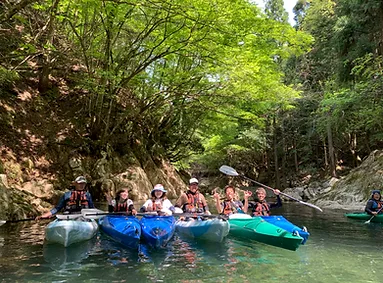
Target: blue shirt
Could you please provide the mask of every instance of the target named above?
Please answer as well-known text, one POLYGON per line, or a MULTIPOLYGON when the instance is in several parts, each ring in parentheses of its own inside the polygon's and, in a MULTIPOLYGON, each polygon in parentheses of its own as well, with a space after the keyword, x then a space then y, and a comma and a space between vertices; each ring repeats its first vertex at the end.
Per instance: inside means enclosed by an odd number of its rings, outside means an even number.
MULTIPOLYGON (((72 192, 73 191, 67 191, 69 192, 65 192, 64 194, 60 199, 58 204, 51 210, 50 211, 53 216, 55 214, 65 207, 71 196, 72 192)), ((87 199, 89 208, 94 208, 94 204, 93 203, 92 198, 89 192, 86 192, 85 195, 87 199)))

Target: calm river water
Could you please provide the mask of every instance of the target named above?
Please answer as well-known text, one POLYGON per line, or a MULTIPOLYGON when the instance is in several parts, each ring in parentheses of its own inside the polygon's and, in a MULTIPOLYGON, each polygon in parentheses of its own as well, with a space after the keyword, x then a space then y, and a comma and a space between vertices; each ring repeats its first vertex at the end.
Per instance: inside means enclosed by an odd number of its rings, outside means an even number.
POLYGON ((305 225, 311 234, 306 244, 294 252, 254 242, 247 242, 228 237, 222 244, 208 243, 198 243, 180 238, 176 235, 165 250, 148 252, 147 256, 143 257, 115 243, 100 232, 93 240, 65 248, 58 245, 44 244, 44 229, 47 223, 46 221, 17 224, 8 223, 0 227, 0 282, 185 282, 235 282, 295 282, 325 283, 342 282, 346 283, 359 282, 383 282, 381 267, 383 260, 383 224, 366 224, 344 218, 345 211, 326 210, 322 213, 298 204, 285 204, 282 208, 275 210, 273 214, 280 214, 299 226, 305 225))

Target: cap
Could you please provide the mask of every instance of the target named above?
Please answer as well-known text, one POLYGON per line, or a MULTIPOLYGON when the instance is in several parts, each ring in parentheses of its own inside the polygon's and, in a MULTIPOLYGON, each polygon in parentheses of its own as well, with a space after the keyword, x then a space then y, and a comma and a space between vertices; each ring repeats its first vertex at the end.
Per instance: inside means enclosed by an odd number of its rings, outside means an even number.
POLYGON ((156 190, 161 191, 165 193, 167 192, 164 188, 162 184, 156 184, 153 189, 152 192, 156 191, 158 191, 156 190))
POLYGON ((199 184, 198 179, 194 178, 192 178, 189 180, 189 184, 193 184, 194 183, 198 184, 198 182, 199 184))
POLYGON ((76 183, 87 183, 87 181, 85 177, 83 176, 78 176, 75 180, 76 183))
POLYGON ((381 191, 379 190, 373 190, 372 193, 372 195, 376 193, 381 194, 381 191))

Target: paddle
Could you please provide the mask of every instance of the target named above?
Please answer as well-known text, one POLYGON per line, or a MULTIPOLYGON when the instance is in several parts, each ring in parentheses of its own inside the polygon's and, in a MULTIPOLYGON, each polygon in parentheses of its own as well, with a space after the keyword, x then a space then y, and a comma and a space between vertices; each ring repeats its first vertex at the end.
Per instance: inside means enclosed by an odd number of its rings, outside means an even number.
POLYGON ((372 216, 370 219, 364 222, 365 224, 369 224, 374 217, 380 213, 378 212, 381 212, 383 208, 383 205, 377 212, 377 214, 372 216))
MULTIPOLYGON (((222 165, 219 169, 219 171, 227 175, 232 176, 239 176, 250 181, 255 183, 267 189, 274 191, 274 189, 256 181, 247 177, 243 175, 238 173, 235 169, 226 165, 222 165)), ((315 205, 308 203, 304 202, 293 197, 282 192, 280 192, 280 194, 288 198, 298 202, 304 205, 311 207, 320 211, 323 212, 322 209, 315 205)))
MULTIPOLYGON (((83 217, 90 219, 98 219, 103 217, 106 215, 124 215, 131 216, 131 214, 126 212, 108 212, 96 209, 82 209, 81 213, 83 217)), ((182 216, 192 218, 196 218, 200 217, 207 218, 220 218, 224 219, 225 217, 226 216, 218 215, 202 214, 182 213, 173 213, 173 216, 182 216)), ((147 212, 145 213, 137 213, 136 216, 149 216, 158 215, 158 213, 156 212, 147 212)))
MULTIPOLYGON (((25 218, 27 219, 11 220, 0 220, 0 226, 4 225, 6 223, 14 223, 28 221, 32 221, 37 219, 35 218, 25 218)), ((40 218, 43 219, 50 219, 48 218, 40 218)))

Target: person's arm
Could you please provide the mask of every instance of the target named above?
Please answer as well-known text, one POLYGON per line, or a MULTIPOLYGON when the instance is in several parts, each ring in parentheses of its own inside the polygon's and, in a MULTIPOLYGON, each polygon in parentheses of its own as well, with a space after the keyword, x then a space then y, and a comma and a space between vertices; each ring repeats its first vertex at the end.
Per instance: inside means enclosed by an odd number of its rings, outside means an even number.
POLYGON ((91 208, 95 208, 94 205, 94 203, 93 203, 91 194, 88 192, 86 193, 88 200, 88 207, 91 208))
POLYGON ((282 202, 280 197, 278 194, 276 197, 276 202, 274 203, 270 203, 269 205, 270 209, 273 208, 277 208, 282 206, 282 202))
POLYGON ((133 203, 131 203, 128 208, 128 212, 129 211, 133 214, 131 215, 136 215, 137 214, 137 210, 135 208, 133 203))
POLYGON ((66 200, 66 193, 64 193, 61 197, 58 204, 52 209, 49 211, 45 213, 40 216, 36 217, 36 221, 37 220, 44 218, 49 218, 51 217, 59 211, 65 206, 66 200))
POLYGON ((372 209, 374 201, 370 200, 368 200, 368 201, 365 208, 365 212, 369 213, 367 214, 373 214, 371 215, 377 214, 375 213, 377 212, 373 211, 373 207, 372 209))
POLYGON ((151 209, 149 209, 149 204, 151 204, 151 200, 147 200, 142 206, 140 209, 140 212, 144 212, 151 211, 151 209))
POLYGON ((188 202, 187 195, 184 193, 183 192, 176 202, 176 204, 174 206, 176 207, 183 208, 183 205, 188 202))
POLYGON ((204 196, 200 193, 201 200, 203 205, 204 212, 207 214, 211 214, 209 210, 209 208, 206 200, 204 196))
POLYGON ((175 210, 175 208, 172 204, 169 199, 165 199, 163 204, 163 208, 165 209, 169 209, 173 214, 175 210))
POLYGON ((248 201, 249 197, 253 194, 249 191, 245 191, 244 194, 244 203, 242 207, 241 207, 243 212, 246 213, 248 212, 249 203, 249 199, 248 201))
POLYGON ((217 209, 218 214, 221 214, 223 212, 222 209, 220 200, 220 196, 219 193, 216 192, 214 195, 216 209, 217 209))

